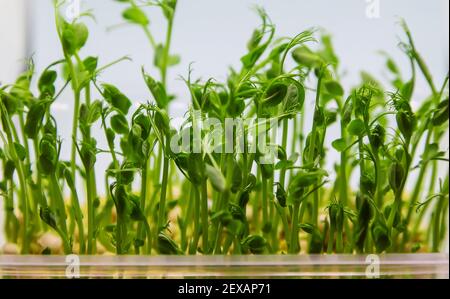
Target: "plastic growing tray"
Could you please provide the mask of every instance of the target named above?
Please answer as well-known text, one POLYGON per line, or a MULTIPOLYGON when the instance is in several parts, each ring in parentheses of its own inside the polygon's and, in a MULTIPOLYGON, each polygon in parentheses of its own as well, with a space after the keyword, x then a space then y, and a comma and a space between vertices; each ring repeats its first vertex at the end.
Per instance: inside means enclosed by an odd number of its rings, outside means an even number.
POLYGON ((86 278, 262 278, 399 278, 449 278, 449 254, 388 254, 378 256, 354 255, 307 255, 249 256, 157 256, 153 257, 135 256, 82 256, 78 257, 70 256, 0 256, 0 278, 71 278, 75 277, 86 278))

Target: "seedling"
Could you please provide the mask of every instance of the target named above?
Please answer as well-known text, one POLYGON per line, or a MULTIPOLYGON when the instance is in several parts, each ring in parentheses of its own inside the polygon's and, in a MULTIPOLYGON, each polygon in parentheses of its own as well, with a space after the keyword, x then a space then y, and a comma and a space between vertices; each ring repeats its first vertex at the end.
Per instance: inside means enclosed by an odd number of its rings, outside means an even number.
POLYGON ((392 86, 383 87, 372 75, 362 72, 361 83, 348 91, 342 86, 340 64, 329 35, 309 29, 291 38, 276 38, 276 28, 263 9, 257 9, 262 24, 252 34, 239 69, 231 69, 226 81, 194 79, 191 68, 185 82, 191 104, 181 129, 172 128, 170 118, 170 105, 176 98, 171 94, 168 77, 170 67, 180 62, 180 57, 171 53, 171 43, 177 7, 177 0, 142 1, 120 0, 124 6, 122 17, 128 24, 141 28, 149 42, 155 66, 149 70, 141 69, 142 78, 148 88, 148 100, 135 108, 132 100, 117 86, 101 81, 101 72, 129 58, 125 57, 99 68, 100 57, 82 57, 83 48, 89 41, 89 30, 83 21, 92 14, 86 13, 68 23, 59 12, 65 1, 55 1, 56 28, 61 45, 61 59, 51 63, 35 80, 33 63, 12 85, 0 86, 0 157, 2 168, 0 191, 5 211, 4 231, 8 242, 19 245, 23 254, 77 253, 94 255, 100 252, 99 246, 117 254, 167 255, 345 253, 418 252, 437 252, 441 249, 448 227, 449 177, 440 178, 438 168, 448 166, 447 151, 442 150, 442 138, 448 130, 448 75, 439 89, 415 44, 406 23, 402 23, 407 41, 399 44, 411 66, 412 77, 405 81, 396 63, 385 53, 387 69, 393 77, 392 86), (74 113, 71 136, 61 136, 51 108, 66 88, 72 88, 74 113), (152 34, 153 24, 145 12, 159 8, 167 22, 165 41, 160 44, 152 34), (416 80, 422 74, 430 88, 430 94, 417 110, 411 106, 416 80), (51 232, 62 240, 62 248, 58 253, 39 247, 37 240, 45 232, 51 232), (72 142, 70 161, 61 160, 62 142, 72 142), (333 169, 324 169, 331 150, 341 154, 333 169), (109 158, 111 164, 104 173, 96 173, 96 161, 109 158), (341 136, 330 136, 330 126, 337 126, 341 136), (93 135, 93 126, 101 127, 103 136, 93 135), (176 150, 173 140, 189 140, 176 150), (230 129, 216 131, 217 127, 226 128, 230 120, 234 124, 230 129), (311 124, 304 121, 307 112, 313 116, 311 124), (314 99, 313 107, 306 105, 308 96, 314 99), (423 230, 425 220, 429 225, 429 232, 423 230), (99 148, 99 144, 108 144, 106 149, 99 148))

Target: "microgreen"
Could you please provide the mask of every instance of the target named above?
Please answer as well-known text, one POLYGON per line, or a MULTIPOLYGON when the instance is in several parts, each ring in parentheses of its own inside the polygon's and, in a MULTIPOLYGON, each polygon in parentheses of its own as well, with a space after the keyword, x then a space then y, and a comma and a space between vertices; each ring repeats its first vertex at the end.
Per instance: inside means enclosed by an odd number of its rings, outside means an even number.
POLYGON ((386 67, 392 77, 391 86, 385 87, 369 74, 362 71, 360 84, 349 90, 342 84, 340 62, 330 35, 310 29, 292 37, 277 38, 276 27, 263 9, 257 9, 262 24, 250 34, 246 53, 241 56, 239 69, 231 68, 225 81, 194 79, 192 69, 185 81, 191 105, 180 128, 171 127, 170 104, 176 100, 170 89, 169 70, 182 59, 172 52, 171 45, 177 7, 177 0, 119 0, 123 6, 121 16, 125 22, 142 30, 150 45, 153 68, 140 70, 149 100, 136 107, 120 86, 100 81, 101 72, 129 58, 125 57, 99 68, 100 57, 82 57, 84 46, 90 42, 88 24, 83 22, 87 12, 69 23, 60 13, 65 1, 55 1, 56 30, 61 44, 61 59, 52 63, 34 79, 35 70, 32 62, 13 84, 0 87, 0 157, 1 167, 0 195, 4 201, 6 238, 8 242, 20 245, 22 253, 54 253, 45 248, 36 249, 39 235, 51 231, 61 239, 63 253, 98 254, 98 245, 119 255, 132 254, 289 254, 352 253, 440 251, 448 225, 449 178, 440 179, 438 169, 449 160, 441 142, 448 129, 448 75, 439 89, 418 50, 406 23, 401 22, 407 39, 399 44, 410 63, 412 77, 404 79, 400 66, 385 52, 386 67), (67 87, 72 88, 73 100, 72 134, 62 137, 51 107, 67 87), (157 41, 152 34, 154 24, 146 11, 157 8, 167 23, 164 42, 157 41), (416 81, 421 74, 430 87, 430 94, 418 109, 413 108, 416 81), (62 142, 71 142, 70 161, 61 160, 62 142), (95 173, 98 159, 109 159, 110 165, 104 173, 95 173), (326 161, 332 150, 340 155, 333 169, 327 169, 326 161), (429 220, 430 234, 424 234, 422 224, 429 220), (338 127, 338 136, 331 136, 331 126, 338 127), (95 126, 101 127, 103 135, 93 134, 95 126), (304 123, 308 112, 312 117, 311 124, 304 123), (307 105, 309 96, 315 99, 313 105, 307 105), (216 127, 225 128, 217 134, 216 127))

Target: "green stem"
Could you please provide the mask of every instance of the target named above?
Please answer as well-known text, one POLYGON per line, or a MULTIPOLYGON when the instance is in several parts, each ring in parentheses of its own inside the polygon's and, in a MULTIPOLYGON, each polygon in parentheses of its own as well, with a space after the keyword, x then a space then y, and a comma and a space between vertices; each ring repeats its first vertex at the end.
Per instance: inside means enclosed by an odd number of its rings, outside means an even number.
POLYGON ((341 159, 339 171, 340 171, 338 180, 339 182, 339 196, 340 202, 343 206, 347 206, 348 200, 348 193, 346 169, 347 157, 345 152, 341 152, 341 156, 340 159, 341 159))
MULTIPOLYGON (((288 132, 288 128, 289 122, 288 124, 288 119, 284 119, 283 122, 282 144, 283 149, 286 150, 287 144, 288 132)), ((285 182, 286 172, 286 168, 282 168, 280 171, 280 183, 283 188, 285 188, 285 182)))
POLYGON ((31 242, 29 233, 30 225, 28 201, 27 187, 24 170, 22 163, 18 157, 14 144, 12 135, 14 131, 11 120, 4 105, 2 101, 0 101, 0 105, 2 117, 2 122, 7 138, 7 142, 5 139, 4 141, 8 146, 10 148, 13 161, 17 169, 19 179, 20 189, 20 202, 23 215, 23 234, 22 247, 21 254, 28 254, 30 249, 30 242, 31 242))
POLYGON ((289 252, 290 254, 294 254, 299 253, 300 249, 299 238, 299 214, 300 202, 296 202, 294 203, 293 214, 291 232, 290 243, 289 252))
MULTIPOLYGON (((164 225, 165 219, 165 208, 166 202, 167 186, 168 182, 169 162, 170 162, 168 158, 164 155, 163 168, 163 176, 162 180, 161 193, 159 207, 159 213, 156 233, 159 234, 159 233, 162 229, 164 225)), ((168 136, 166 142, 170 142, 168 136)), ((161 147, 163 146, 162 144, 161 147)))
POLYGON ((336 232, 336 252, 338 253, 342 253, 343 251, 343 246, 344 248, 343 241, 343 233, 342 229, 338 229, 336 232))
MULTIPOLYGON (((440 232, 441 226, 441 216, 440 218, 441 212, 444 216, 443 206, 445 205, 445 200, 446 200, 445 196, 439 196, 438 201, 435 208, 434 221, 433 234, 433 238, 432 251, 435 252, 439 252, 440 247, 441 243, 441 236, 440 232)), ((442 192, 448 196, 449 184, 449 175, 447 172, 447 175, 445 179, 443 188, 442 192)), ((443 231, 445 226, 442 226, 443 231)))
POLYGON ((73 251, 67 238, 68 233, 66 223, 67 217, 65 204, 62 192, 59 186, 57 178, 55 172, 50 178, 55 199, 55 203, 58 217, 58 224, 57 231, 58 229, 63 240, 64 250, 65 254, 69 254, 73 251))
POLYGON ((267 181, 263 176, 262 181, 262 215, 263 225, 262 229, 264 230, 264 234, 266 235, 265 228, 268 223, 268 216, 269 218, 268 211, 268 202, 267 185, 267 181))
POLYGON ((170 51, 171 42, 173 27, 173 18, 171 18, 168 22, 168 26, 164 51, 163 61, 163 65, 161 69, 161 73, 163 86, 167 87, 167 70, 169 65, 170 51))
POLYGON ((86 252, 85 232, 84 231, 83 216, 78 196, 74 185, 69 185, 70 191, 71 189, 72 199, 72 203, 74 211, 75 218, 76 224, 77 222, 79 237, 79 248, 80 254, 85 254, 86 252))
POLYGON ((207 187, 207 183, 208 182, 204 181, 201 186, 201 206, 202 228, 202 233, 203 237, 202 241, 203 249, 203 254, 208 254, 209 252, 208 234, 209 230, 208 215, 208 206, 207 187))
POLYGON ((290 248, 290 237, 289 233, 290 231, 287 217, 286 212, 286 210, 277 203, 274 204, 282 221, 283 228, 285 236, 285 240, 286 242, 287 248, 290 248))
POLYGON ((74 182, 76 182, 76 157, 77 147, 76 143, 78 132, 78 121, 80 106, 80 93, 77 91, 75 91, 74 96, 75 94, 74 110, 72 128, 72 138, 71 159, 71 170, 74 177, 74 182))
MULTIPOLYGON (((428 164, 427 162, 420 167, 420 171, 416 181, 412 196, 409 203, 409 207, 406 219, 405 220, 405 225, 408 225, 411 220, 413 213, 415 204, 417 201, 421 193, 422 189, 422 184, 427 170, 428 164)), ((433 133, 431 129, 431 127, 429 127, 425 143, 424 153, 425 153, 429 150, 430 142, 433 133)), ((404 244, 402 246, 406 244, 409 238, 408 234, 406 232, 403 236, 402 244, 404 244)), ((432 185, 435 182, 431 182, 432 185)))
MULTIPOLYGON (((141 170, 142 172, 141 186, 140 199, 140 206, 141 212, 142 210, 145 215, 145 206, 147 194, 147 187, 146 185, 147 179, 148 161, 145 161, 141 170)), ((144 231, 144 223, 140 222, 138 226, 137 233, 138 239, 142 240, 143 239, 144 231)), ((135 253, 138 254, 140 253, 140 249, 139 246, 135 246, 135 253)))
POLYGON ((327 254, 332 254, 333 252, 334 239, 335 233, 335 229, 334 225, 330 225, 329 237, 327 247, 327 254))
MULTIPOLYGON (((41 171, 37 165, 36 164, 35 170, 36 168, 36 178, 39 204, 44 207, 48 206, 47 205, 47 201, 43 195, 42 176, 41 171)), ((40 157, 38 140, 39 139, 35 138, 33 140, 33 144, 36 162, 39 161, 39 155, 40 157)))
POLYGON ((193 185, 195 196, 194 195, 195 202, 194 213, 193 217, 194 221, 194 235, 192 239, 192 242, 190 246, 189 252, 191 255, 196 253, 200 236, 200 229, 201 231, 200 224, 200 220, 199 222, 200 216, 200 197, 198 187, 193 185))
POLYGON ((95 199, 91 191, 92 189, 92 185, 91 187, 92 182, 90 178, 91 174, 91 170, 86 170, 86 174, 87 178, 86 180, 87 198, 88 219, 87 236, 87 253, 90 254, 94 254, 96 250, 96 243, 94 231, 95 231, 95 212, 94 201, 95 199))

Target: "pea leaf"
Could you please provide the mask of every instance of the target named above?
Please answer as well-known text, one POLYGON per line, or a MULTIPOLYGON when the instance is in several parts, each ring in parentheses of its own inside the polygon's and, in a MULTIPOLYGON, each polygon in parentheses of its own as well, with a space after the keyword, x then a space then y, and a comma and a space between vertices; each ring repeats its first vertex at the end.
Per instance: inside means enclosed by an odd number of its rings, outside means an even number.
POLYGON ((31 106, 29 112, 28 112, 25 124, 25 134, 29 137, 27 138, 33 139, 37 137, 39 131, 42 126, 42 121, 44 117, 46 109, 46 106, 44 102, 40 101, 38 102, 34 102, 31 106))
POLYGON ((164 233, 160 233, 158 236, 157 243, 158 252, 161 254, 170 255, 175 255, 179 253, 180 253, 177 243, 164 233))
POLYGON ((282 187, 280 183, 277 183, 276 196, 277 200, 281 207, 286 207, 286 204, 287 194, 283 187, 282 187))
POLYGON ((353 119, 347 127, 347 129, 348 133, 354 136, 358 136, 360 137, 365 133, 365 129, 364 122, 360 119, 353 119))
POLYGON ((111 122, 111 127, 116 133, 121 134, 123 135, 128 133, 129 129, 127 121, 124 115, 120 114, 117 114, 112 117, 111 116, 110 124, 111 122))
POLYGON ((115 108, 119 110, 124 114, 128 114, 128 112, 131 106, 132 105, 130 100, 121 92, 114 86, 109 84, 103 84, 102 86, 104 90, 103 93, 105 100, 115 108))
POLYGON ((266 240, 262 237, 257 235, 248 235, 241 243, 242 246, 245 251, 249 250, 251 253, 256 254, 263 254, 267 245, 267 244, 266 240))
POLYGON ((102 105, 101 101, 97 101, 99 100, 95 101, 90 105, 89 111, 87 117, 87 121, 90 125, 94 123, 101 117, 102 109, 102 105))
POLYGON ((56 218, 54 213, 47 207, 41 207, 39 211, 40 219, 41 217, 42 221, 54 229, 57 230, 56 218))
POLYGON ((152 77, 149 75, 145 73, 144 69, 142 69, 142 74, 144 78, 146 84, 148 88, 152 94, 159 108, 166 108, 169 103, 169 99, 167 95, 166 91, 162 83, 157 81, 152 77))
POLYGON ((18 157, 21 161, 24 161, 26 157, 26 152, 25 148, 21 144, 14 142, 14 147, 18 157))
POLYGON ((164 65, 164 45, 160 44, 159 43, 156 47, 154 55, 154 65, 159 68, 162 68, 164 65))
POLYGON ((333 148, 337 150, 339 152, 341 152, 345 150, 347 146, 346 141, 344 139, 340 138, 333 141, 332 144, 333 148))
POLYGON ((448 98, 444 100, 443 100, 438 106, 434 114, 433 119, 432 121, 434 126, 439 126, 443 124, 447 121, 449 120, 449 100, 448 98))
POLYGON ((215 189, 220 192, 224 192, 226 189, 226 183, 225 179, 223 175, 219 170, 212 166, 207 164, 206 167, 206 173, 211 183, 214 188, 215 189))
POLYGON ((342 86, 341 86, 339 82, 333 80, 325 82, 325 87, 328 92, 329 93, 334 96, 341 97, 344 95, 344 90, 342 86))
POLYGON ((278 105, 285 99, 288 92, 288 87, 285 83, 277 82, 276 82, 269 87, 265 94, 265 98, 263 101, 263 105, 267 107, 273 107, 278 105))
POLYGON ((290 185, 290 190, 292 186, 292 190, 300 188, 305 188, 319 182, 319 179, 324 176, 327 176, 328 174, 326 171, 322 170, 316 170, 314 171, 308 171, 310 172, 302 171, 298 172, 293 179, 290 185))
POLYGON ((263 36, 262 32, 258 29, 255 29, 253 33, 251 38, 247 44, 247 47, 249 51, 251 51, 255 49, 259 44, 261 41, 263 36))
POLYGON ((309 68, 313 68, 318 66, 322 64, 322 60, 319 55, 318 55, 305 46, 301 46, 301 47, 295 49, 292 54, 294 60, 299 64, 305 66, 309 68))
POLYGON ((300 84, 292 84, 290 85, 289 85, 287 93, 283 103, 283 109, 284 113, 289 113, 301 110, 303 106, 305 99, 305 91, 304 87, 300 84))
POLYGON ((148 18, 146 15, 140 8, 136 7, 131 7, 127 9, 122 13, 123 18, 127 20, 132 23, 137 24, 144 26, 146 26, 150 23, 148 18))
POLYGON ((65 50, 69 55, 73 55, 83 47, 87 41, 89 34, 88 29, 85 24, 81 23, 77 23, 71 24, 66 23, 63 30, 62 35, 62 43, 65 50))
POLYGON ((231 191, 234 193, 238 192, 242 184, 243 179, 242 175, 242 171, 239 164, 235 161, 233 161, 234 165, 233 170, 232 180, 231 191))
POLYGON ((181 57, 178 55, 170 55, 168 60, 168 64, 169 66, 173 66, 178 65, 181 61, 181 57))
POLYGON ((39 79, 38 84, 38 88, 41 94, 41 95, 53 97, 55 93, 55 88, 54 84, 57 78, 57 74, 55 71, 49 70, 45 70, 39 79))
POLYGON ((98 65, 98 57, 94 57, 90 56, 83 60, 83 65, 85 69, 88 73, 92 75, 96 70, 98 65))

